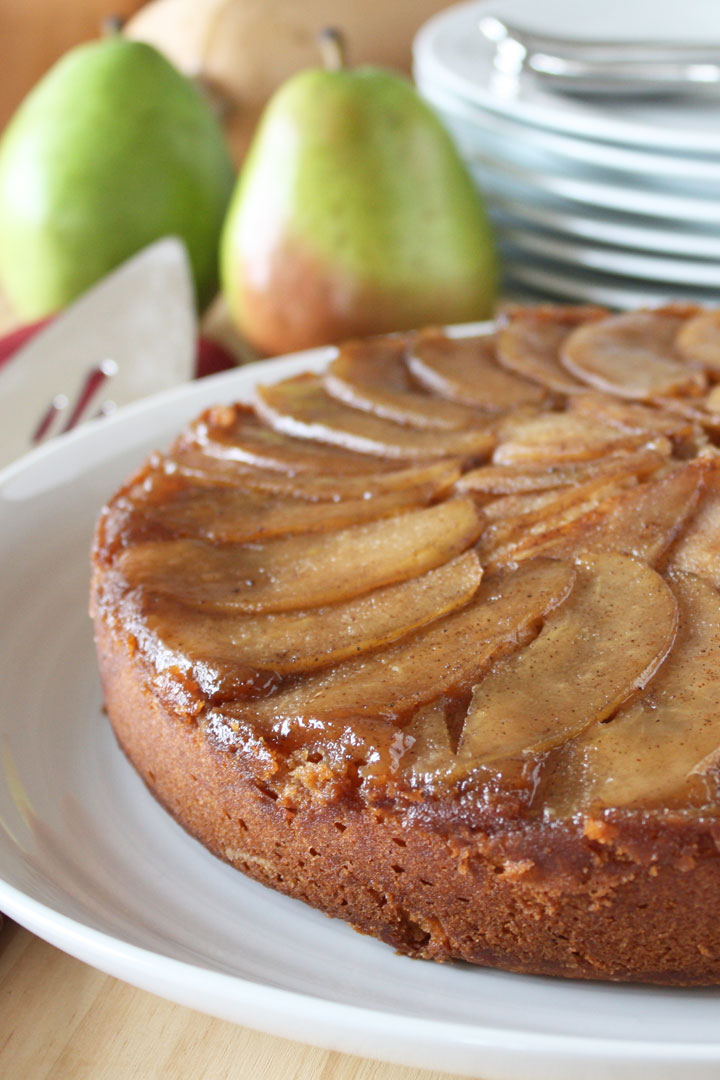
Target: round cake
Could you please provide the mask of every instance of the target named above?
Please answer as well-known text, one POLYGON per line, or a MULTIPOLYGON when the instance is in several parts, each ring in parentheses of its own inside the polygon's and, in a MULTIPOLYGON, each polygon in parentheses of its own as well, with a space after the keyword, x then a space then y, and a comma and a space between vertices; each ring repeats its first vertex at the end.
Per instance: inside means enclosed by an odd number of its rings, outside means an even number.
POLYGON ((167 452, 153 454, 103 509, 96 531, 91 605, 108 713, 120 745, 153 794, 185 829, 234 867, 414 956, 567 977, 695 985, 720 983, 720 453, 720 312, 677 305, 619 315, 593 308, 512 308, 483 336, 433 330, 344 344, 323 375, 306 374, 257 388, 252 404, 222 405, 205 412, 167 452))

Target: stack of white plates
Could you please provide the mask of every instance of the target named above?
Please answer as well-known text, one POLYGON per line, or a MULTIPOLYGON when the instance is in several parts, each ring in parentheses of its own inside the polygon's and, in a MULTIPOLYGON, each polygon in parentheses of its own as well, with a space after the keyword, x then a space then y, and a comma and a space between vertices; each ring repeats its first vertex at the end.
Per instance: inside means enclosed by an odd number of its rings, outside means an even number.
POLYGON ((495 46, 480 33, 479 20, 490 13, 528 29, 562 37, 617 38, 608 28, 621 26, 629 38, 674 41, 717 41, 720 50, 720 5, 706 0, 605 0, 601 6, 569 0, 479 0, 446 9, 422 28, 415 42, 415 77, 421 93, 435 107, 455 138, 490 206, 504 258, 507 284, 530 294, 599 303, 624 308, 689 297, 707 303, 720 302, 720 90, 671 98, 578 96, 556 91, 531 72, 504 76, 495 65, 495 46))

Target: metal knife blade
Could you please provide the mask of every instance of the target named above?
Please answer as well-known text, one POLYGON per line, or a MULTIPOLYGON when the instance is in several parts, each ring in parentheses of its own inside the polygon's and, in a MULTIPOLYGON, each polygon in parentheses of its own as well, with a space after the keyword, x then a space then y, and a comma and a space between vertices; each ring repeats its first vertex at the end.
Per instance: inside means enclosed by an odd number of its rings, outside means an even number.
POLYGON ((119 406, 193 378, 195 367, 197 327, 191 270, 185 246, 178 239, 169 237, 156 242, 120 266, 71 305, 49 325, 37 333, 0 371, 0 467, 33 448, 32 435, 53 397, 64 394, 72 403, 80 395, 90 370, 108 360, 113 371, 111 390, 112 401, 119 406))

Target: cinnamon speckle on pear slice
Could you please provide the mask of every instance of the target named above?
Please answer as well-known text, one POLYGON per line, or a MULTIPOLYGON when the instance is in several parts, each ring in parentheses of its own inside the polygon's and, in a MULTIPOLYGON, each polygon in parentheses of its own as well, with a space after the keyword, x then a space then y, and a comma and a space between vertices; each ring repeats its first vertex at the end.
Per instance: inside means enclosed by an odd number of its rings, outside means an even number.
POLYGON ((706 385, 705 375, 698 366, 687 363, 676 347, 676 339, 687 318, 684 314, 663 310, 631 312, 613 316, 579 327, 561 344, 562 363, 574 377, 597 389, 630 399, 649 400, 655 397, 702 393, 706 385))
POLYGON ((476 410, 465 405, 432 396, 411 380, 405 357, 409 344, 402 340, 386 339, 348 342, 340 348, 337 358, 331 362, 324 379, 324 387, 331 396, 357 409, 424 431, 451 431, 462 430, 482 424, 482 417, 476 410))
POLYGON ((596 308, 547 307, 518 309, 510 313, 506 326, 499 331, 497 346, 497 357, 503 367, 557 394, 570 395, 583 392, 586 388, 584 383, 573 376, 560 361, 560 352, 569 335, 577 326, 601 317, 604 312, 596 308))
POLYGON ((514 756, 548 751, 583 731, 589 724, 605 719, 629 697, 647 684, 672 647, 677 627, 677 603, 669 587, 659 574, 638 560, 623 555, 593 555, 577 566, 577 582, 565 603, 548 615, 541 633, 530 644, 506 660, 501 660, 475 688, 457 755, 469 770, 475 765, 492 764, 514 756))
POLYGON ((679 625, 672 651, 647 686, 645 692, 620 709, 607 723, 594 723, 565 746, 543 791, 543 802, 549 815, 565 817, 614 808, 669 807, 715 801, 714 791, 702 782, 702 776, 716 768, 720 743, 720 600, 715 589, 707 582, 690 574, 677 573, 668 579, 679 606, 679 625))
POLYGON ((391 458, 423 459, 450 456, 473 460, 487 458, 496 444, 496 439, 492 425, 479 419, 477 427, 456 431, 436 431, 431 434, 365 412, 338 401, 325 392, 321 378, 311 376, 302 376, 269 386, 259 386, 256 391, 255 406, 260 416, 273 427, 290 435, 317 440, 360 452, 391 458))
POLYGON ((264 724, 289 725, 303 717, 314 717, 324 724, 360 716, 403 717, 440 694, 468 691, 489 661, 504 650, 513 649, 535 631, 539 618, 565 600, 575 580, 575 570, 567 563, 540 560, 499 581, 481 584, 475 597, 466 606, 397 643, 355 660, 348 660, 329 671, 310 676, 288 690, 280 692, 257 705, 252 714, 264 724))
POLYGON ((415 378, 429 391, 440 398, 492 412, 500 412, 520 406, 540 404, 548 395, 545 388, 502 367, 497 361, 497 336, 493 334, 459 339, 451 338, 436 330, 427 330, 409 340, 407 352, 408 368, 415 378))
POLYGON ((173 597, 188 605, 210 611, 263 612, 299 610, 337 602, 424 573, 463 552, 476 540, 482 528, 482 517, 470 498, 455 498, 428 508, 412 510, 392 518, 320 534, 303 534, 260 543, 217 545, 198 540, 184 539, 142 542, 122 552, 115 564, 131 588, 146 587, 173 597))

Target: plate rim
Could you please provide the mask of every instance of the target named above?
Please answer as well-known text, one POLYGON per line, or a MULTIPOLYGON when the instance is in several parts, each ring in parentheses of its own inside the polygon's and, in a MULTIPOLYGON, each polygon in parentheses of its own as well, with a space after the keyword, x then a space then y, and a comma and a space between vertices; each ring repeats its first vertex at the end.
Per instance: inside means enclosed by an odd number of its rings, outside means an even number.
MULTIPOLYGON (((322 1006, 326 1019, 334 1020, 367 1036, 366 1018, 372 1018, 378 1029, 400 1022, 411 1030, 405 1035, 434 1046, 440 1033, 466 1046, 538 1052, 538 1045, 549 1051, 566 1053, 594 1051, 594 1056, 609 1061, 630 1057, 644 1063, 664 1061, 714 1063, 720 1062, 720 1043, 662 1043, 657 1041, 553 1034, 506 1029, 499 1033, 488 1025, 475 1025, 396 1014, 255 982, 241 976, 224 973, 160 954, 86 925, 30 897, 0 878, 0 903, 11 918, 47 941, 86 963, 143 989, 148 989, 144 982, 119 972, 125 968, 118 958, 117 944, 121 944, 123 954, 132 957, 144 970, 161 962, 169 977, 172 973, 198 974, 220 992, 227 987, 243 987, 248 997, 243 1003, 257 1005, 260 997, 260 1011, 277 1008, 277 999, 296 1007, 299 1016, 322 1006), (102 958, 102 964, 88 959, 82 944, 102 958)), ((150 992, 181 1004, 186 1003, 182 994, 171 996, 150 988, 150 992)), ((282 1036, 282 1025, 269 1025, 262 1029, 282 1036)), ((517 979, 533 978, 518 973, 517 979)))
MULTIPOLYGON (((708 297, 700 296, 697 289, 689 289, 672 292, 662 286, 667 283, 643 282, 605 273, 586 267, 573 267, 537 256, 518 259, 516 250, 507 249, 508 261, 507 280, 510 286, 519 285, 550 296, 546 303, 569 304, 593 303, 610 309, 625 310, 641 307, 658 307, 676 300, 702 303, 710 307, 710 296, 717 297, 717 290, 710 290, 708 297)), ((543 303, 541 299, 533 303, 543 303)))
POLYGON ((499 186, 501 191, 507 181, 525 188, 530 193, 530 197, 549 196, 591 209, 652 220, 669 220, 679 224, 705 225, 716 231, 720 228, 720 206, 717 201, 709 198, 697 198, 693 195, 672 193, 610 183, 594 177, 564 175, 561 170, 530 166, 487 154, 465 154, 465 163, 490 202, 499 186), (708 205, 708 216, 696 212, 697 206, 708 205))
MULTIPOLYGON (((421 96, 437 111, 470 124, 477 124, 479 142, 486 131, 498 140, 525 139, 537 152, 548 153, 563 162, 589 169, 600 169, 623 177, 644 178, 653 168, 664 170, 664 176, 677 184, 687 179, 688 163, 686 158, 651 145, 639 147, 612 142, 603 142, 560 127, 552 128, 528 123, 508 113, 495 111, 480 103, 465 99, 417 71, 416 84, 421 96)), ((720 161, 700 159, 691 163, 694 170, 693 183, 706 184, 708 188, 707 197, 712 197, 711 189, 720 179, 720 161)))
POLYGON ((530 206, 511 196, 494 195, 490 213, 502 216, 503 222, 512 221, 530 229, 542 229, 566 237, 575 237, 639 254, 682 258, 693 242, 709 240, 694 260, 700 262, 718 262, 720 258, 720 233, 711 237, 694 235, 691 231, 653 229, 646 225, 627 224, 614 220, 604 220, 600 217, 589 217, 572 208, 551 205, 546 202, 537 202, 530 206), (662 247, 663 243, 668 243, 669 247, 662 247), (656 237, 655 243, 648 238, 656 237))
POLYGON ((626 147, 637 144, 658 149, 674 148, 678 153, 686 153, 704 159, 720 153, 720 133, 694 134, 681 129, 651 128, 635 121, 622 121, 593 117, 593 134, 587 135, 588 118, 571 114, 562 115, 562 109, 556 113, 548 104, 513 100, 515 107, 512 112, 481 83, 473 83, 461 75, 455 74, 436 57, 434 49, 434 39, 439 27, 463 14, 481 11, 484 0, 466 0, 438 12, 421 26, 413 42, 414 62, 418 70, 423 67, 429 79, 434 69, 439 83, 450 88, 461 97, 501 116, 508 116, 535 127, 568 133, 598 142, 619 144, 626 147))
POLYGON ((696 267, 694 259, 625 250, 606 245, 599 245, 583 239, 556 237, 540 231, 509 223, 495 222, 501 243, 509 244, 514 250, 567 265, 568 270, 584 269, 604 274, 637 280, 638 284, 720 290, 720 265, 708 259, 696 267), (707 277, 705 282, 694 276, 696 272, 707 277))

